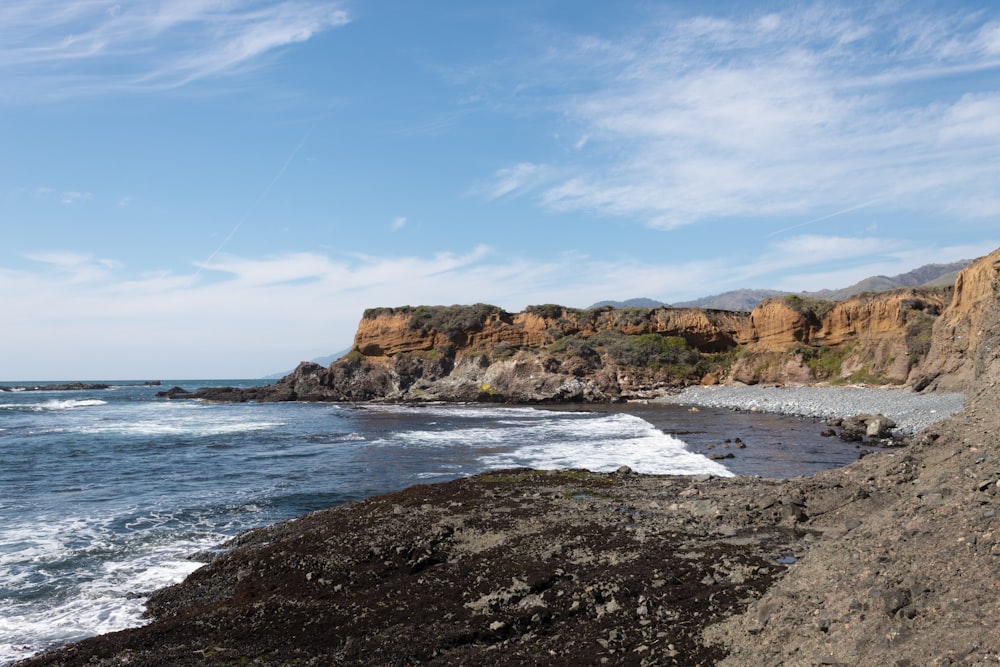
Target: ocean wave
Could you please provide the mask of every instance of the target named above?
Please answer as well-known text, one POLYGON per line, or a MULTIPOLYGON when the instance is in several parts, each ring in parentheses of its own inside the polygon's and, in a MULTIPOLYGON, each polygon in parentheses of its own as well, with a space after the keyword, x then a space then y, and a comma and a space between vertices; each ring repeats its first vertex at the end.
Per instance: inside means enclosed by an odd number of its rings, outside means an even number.
POLYGON ((625 464, 638 472, 654 474, 706 474, 732 476, 728 469, 700 454, 689 451, 683 440, 667 434, 640 417, 621 413, 583 412, 553 412, 528 408, 431 408, 429 413, 445 417, 476 417, 475 426, 462 427, 462 419, 443 421, 434 428, 422 428, 393 433, 391 438, 374 441, 373 446, 398 447, 401 443, 408 449, 449 451, 462 447, 483 451, 477 458, 481 465, 490 469, 521 466, 548 469, 584 468, 595 471, 612 471, 625 464), (482 417, 495 417, 496 422, 483 424, 482 417))
POLYGON ((40 412, 45 411, 56 411, 69 410, 106 405, 108 402, 98 399, 80 399, 54 400, 55 399, 38 403, 8 403, 0 404, 0 409, 40 412))
POLYGON ((525 466, 541 469, 559 469, 582 468, 599 472, 609 472, 626 465, 637 472, 651 474, 711 474, 721 476, 733 476, 728 469, 702 455, 689 451, 682 440, 664 433, 648 422, 638 417, 622 414, 611 414, 597 419, 570 421, 561 430, 559 424, 544 424, 538 438, 527 438, 510 453, 484 455, 479 459, 487 468, 499 468, 525 466))
POLYGON ((69 517, 37 516, 32 520, 0 527, 0 636, 0 665, 24 658, 52 646, 143 624, 145 597, 152 591, 178 582, 202 565, 185 558, 189 554, 216 545, 223 536, 213 531, 162 531, 157 524, 150 529, 117 533, 109 517, 69 517))

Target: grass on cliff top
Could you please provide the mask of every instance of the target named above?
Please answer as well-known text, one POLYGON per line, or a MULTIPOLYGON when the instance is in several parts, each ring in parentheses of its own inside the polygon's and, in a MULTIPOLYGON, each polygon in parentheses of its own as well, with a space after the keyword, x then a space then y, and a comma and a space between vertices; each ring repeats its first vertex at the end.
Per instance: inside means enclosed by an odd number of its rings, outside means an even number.
POLYGON ((391 308, 373 308, 365 310, 363 319, 374 319, 383 315, 410 315, 408 327, 412 330, 419 330, 425 334, 436 330, 452 336, 465 331, 477 331, 482 329, 488 319, 495 315, 505 316, 509 314, 500 307, 488 304, 479 303, 471 305, 433 306, 406 306, 391 308))
POLYGON ((798 295, 790 294, 781 298, 792 310, 806 316, 812 316, 819 320, 826 314, 836 306, 838 302, 829 300, 811 297, 803 297, 798 295))

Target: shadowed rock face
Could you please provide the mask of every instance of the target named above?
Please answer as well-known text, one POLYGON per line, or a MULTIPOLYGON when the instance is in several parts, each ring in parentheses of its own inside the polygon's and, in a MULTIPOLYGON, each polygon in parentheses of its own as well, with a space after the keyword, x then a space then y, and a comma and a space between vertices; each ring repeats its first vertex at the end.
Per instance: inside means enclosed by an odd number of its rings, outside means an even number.
POLYGON ((989 366, 995 359, 995 342, 992 333, 997 331, 999 315, 995 304, 1000 292, 1000 249, 985 257, 975 261, 958 274, 951 302, 934 325, 932 346, 926 360, 920 369, 916 382, 920 388, 931 386, 947 389, 960 388, 987 372, 989 366))

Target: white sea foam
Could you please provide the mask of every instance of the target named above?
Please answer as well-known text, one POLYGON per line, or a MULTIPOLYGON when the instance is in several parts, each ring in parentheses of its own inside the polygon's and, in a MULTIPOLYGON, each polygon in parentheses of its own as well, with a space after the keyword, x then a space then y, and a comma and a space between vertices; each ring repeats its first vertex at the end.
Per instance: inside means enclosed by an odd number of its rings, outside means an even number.
POLYGON ((78 399, 56 400, 51 400, 38 403, 8 403, 0 404, 0 409, 19 410, 25 410, 38 412, 47 411, 58 411, 69 410, 106 405, 108 402, 98 399, 78 399))
POLYGON ((197 537, 164 534, 162 539, 148 539, 149 531, 127 536, 113 536, 109 518, 40 516, 29 522, 0 527, 0 589, 35 590, 39 594, 0 598, 0 665, 24 658, 48 647, 142 624, 145 596, 153 590, 178 582, 201 565, 186 559, 185 555, 215 545, 222 536, 205 533, 197 537), (97 570, 81 561, 95 557, 109 558, 97 570))
POLYGON ((368 411, 389 413, 398 412, 404 412, 419 415, 428 415, 444 417, 493 418, 500 419, 518 416, 534 416, 545 415, 544 411, 529 407, 519 407, 467 405, 443 404, 444 403, 415 406, 403 406, 391 404, 375 404, 365 405, 363 409, 368 411))
POLYGON ((22 659, 49 647, 77 640, 97 634, 103 634, 141 625, 147 621, 143 617, 146 595, 153 590, 179 582, 201 565, 195 562, 176 559, 160 560, 158 556, 152 554, 143 560, 109 565, 106 577, 81 586, 75 594, 60 604, 41 607, 30 603, 2 604, 0 610, 0 664, 22 659))
POLYGON ((595 419, 541 424, 537 437, 526 438, 526 442, 509 453, 483 456, 480 460, 488 467, 495 468, 522 466, 545 469, 583 468, 595 471, 612 471, 625 464, 637 472, 655 474, 711 474, 721 476, 733 475, 725 467, 701 455, 688 451, 683 441, 664 433, 641 418, 623 414, 611 414, 595 419))
POLYGON ((181 435, 207 436, 232 434, 267 430, 283 425, 279 422, 263 422, 225 423, 209 424, 201 421, 179 422, 139 421, 117 423, 111 422, 82 425, 75 430, 82 433, 105 433, 136 436, 181 435))
POLYGON ((408 447, 448 449, 459 446, 489 450, 477 458, 487 468, 525 466, 548 469, 585 468, 596 471, 612 471, 625 464, 638 472, 654 474, 711 474, 728 477, 732 474, 723 466, 702 455, 688 451, 682 440, 664 433, 648 422, 636 416, 618 413, 579 413, 551 412, 529 408, 490 407, 484 408, 435 406, 431 407, 408 408, 444 418, 475 417, 480 425, 464 429, 459 421, 454 427, 435 430, 413 430, 394 434, 393 439, 405 442, 408 447), (494 426, 481 426, 481 417, 496 418, 494 426))

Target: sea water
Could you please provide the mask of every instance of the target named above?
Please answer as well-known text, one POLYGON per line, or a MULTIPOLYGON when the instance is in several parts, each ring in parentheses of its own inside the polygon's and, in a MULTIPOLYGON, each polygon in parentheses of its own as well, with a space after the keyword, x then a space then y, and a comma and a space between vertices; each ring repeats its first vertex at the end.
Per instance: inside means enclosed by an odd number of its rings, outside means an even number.
POLYGON ((625 464, 638 472, 727 475, 741 473, 788 476, 848 462, 858 453, 823 442, 814 423, 768 415, 737 415, 723 411, 693 413, 675 405, 573 410, 457 405, 402 406, 309 403, 231 404, 158 399, 155 392, 176 384, 190 390, 209 385, 249 385, 254 383, 188 381, 154 387, 120 383, 108 389, 75 391, 0 391, 0 666, 62 643, 142 624, 145 598, 155 589, 178 582, 201 565, 190 556, 212 548, 242 531, 367 496, 504 467, 579 468, 610 472, 625 464), (754 444, 724 466, 700 453, 736 435, 754 444))

